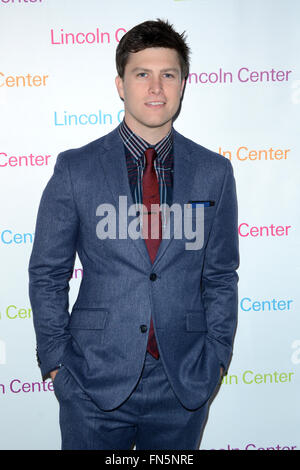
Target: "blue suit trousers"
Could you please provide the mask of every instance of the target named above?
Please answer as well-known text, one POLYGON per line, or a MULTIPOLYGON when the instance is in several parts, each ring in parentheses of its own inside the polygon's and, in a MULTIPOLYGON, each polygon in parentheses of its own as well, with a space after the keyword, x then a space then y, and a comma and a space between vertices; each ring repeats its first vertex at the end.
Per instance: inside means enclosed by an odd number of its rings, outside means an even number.
POLYGON ((62 366, 54 380, 54 390, 60 406, 60 424, 62 440, 62 450, 130 450, 135 446, 136 450, 195 450, 199 448, 201 436, 208 412, 208 402, 195 410, 188 410, 182 405, 174 393, 170 385, 160 358, 156 360, 150 354, 146 353, 143 369, 138 382, 130 396, 118 407, 110 411, 101 410, 77 383, 66 367, 62 366))

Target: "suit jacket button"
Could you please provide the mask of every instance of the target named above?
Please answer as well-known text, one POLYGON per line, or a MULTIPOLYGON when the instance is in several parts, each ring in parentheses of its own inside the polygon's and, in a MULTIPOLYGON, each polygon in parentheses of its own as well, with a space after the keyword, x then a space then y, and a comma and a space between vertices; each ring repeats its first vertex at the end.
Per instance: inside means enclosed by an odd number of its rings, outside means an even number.
POLYGON ((147 332, 147 325, 141 325, 140 328, 141 332, 143 333, 147 332))
POLYGON ((151 281, 155 281, 157 279, 157 275, 155 273, 151 273, 150 275, 150 279, 151 281))

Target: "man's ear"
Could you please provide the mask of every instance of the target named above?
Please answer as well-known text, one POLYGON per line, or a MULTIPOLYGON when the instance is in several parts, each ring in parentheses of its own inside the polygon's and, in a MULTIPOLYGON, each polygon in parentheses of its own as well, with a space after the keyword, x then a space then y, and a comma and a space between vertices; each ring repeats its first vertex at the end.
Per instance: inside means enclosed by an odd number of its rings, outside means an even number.
POLYGON ((124 101, 124 93, 123 84, 123 80, 119 75, 115 77, 115 82, 118 92, 118 93, 122 101, 124 101))

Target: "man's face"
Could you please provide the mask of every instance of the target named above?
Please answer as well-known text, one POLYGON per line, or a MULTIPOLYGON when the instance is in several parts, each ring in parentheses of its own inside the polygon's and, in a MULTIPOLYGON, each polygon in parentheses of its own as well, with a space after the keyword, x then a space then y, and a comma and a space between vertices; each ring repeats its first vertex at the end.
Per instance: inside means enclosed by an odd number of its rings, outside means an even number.
POLYGON ((124 99, 125 115, 125 120, 128 126, 135 132, 142 136, 155 129, 162 132, 162 136, 167 133, 172 124, 172 119, 178 110, 184 86, 185 81, 181 76, 181 70, 179 60, 177 53, 174 49, 164 48, 148 48, 136 53, 130 53, 128 61, 126 65, 123 80, 118 76, 116 79, 116 84, 120 97, 124 99))

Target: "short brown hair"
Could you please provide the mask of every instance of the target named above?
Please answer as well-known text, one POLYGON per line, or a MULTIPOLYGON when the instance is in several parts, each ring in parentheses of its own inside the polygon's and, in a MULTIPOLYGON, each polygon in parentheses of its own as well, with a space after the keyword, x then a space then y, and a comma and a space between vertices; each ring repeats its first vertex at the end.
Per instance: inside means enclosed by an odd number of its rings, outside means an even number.
POLYGON ((172 25, 165 21, 158 19, 155 21, 147 21, 137 25, 127 32, 121 39, 116 50, 116 66, 118 74, 123 79, 126 64, 130 53, 138 52, 145 49, 153 47, 161 47, 174 49, 177 51, 180 63, 182 77, 186 79, 188 76, 190 63, 189 61, 190 49, 187 44, 185 38, 185 31, 181 35, 175 31, 172 25))

